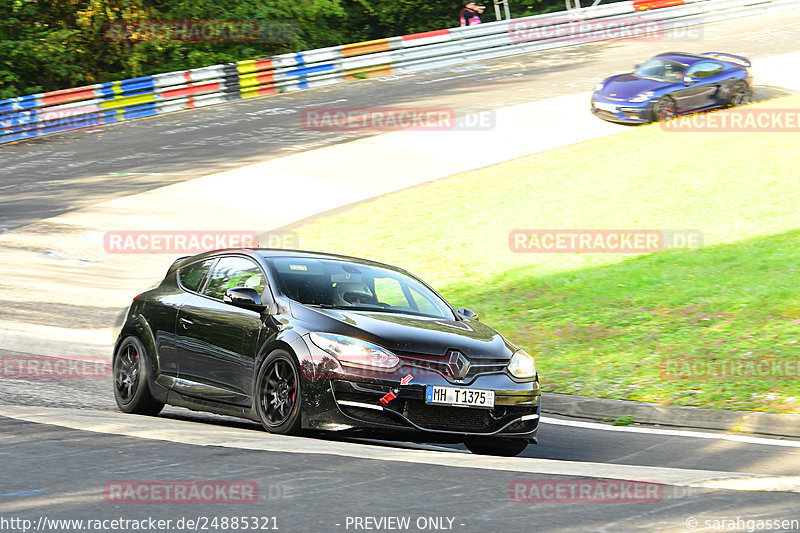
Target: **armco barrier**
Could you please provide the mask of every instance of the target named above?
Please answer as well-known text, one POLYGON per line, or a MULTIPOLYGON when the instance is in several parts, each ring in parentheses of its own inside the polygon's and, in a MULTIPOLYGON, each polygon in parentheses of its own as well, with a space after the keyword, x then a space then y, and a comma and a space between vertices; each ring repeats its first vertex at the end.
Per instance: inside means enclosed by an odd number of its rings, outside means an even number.
POLYGON ((0 101, 0 143, 36 137, 47 134, 260 96, 338 83, 350 79, 417 71, 596 41, 606 40, 610 37, 605 30, 584 34, 577 40, 553 35, 571 20, 601 20, 624 28, 636 23, 651 21, 661 29, 674 25, 688 26, 775 11, 800 8, 799 0, 629 0, 593 7, 458 28, 446 29, 238 62, 12 98, 0 101), (540 30, 534 34, 517 35, 517 29, 535 27, 540 30))

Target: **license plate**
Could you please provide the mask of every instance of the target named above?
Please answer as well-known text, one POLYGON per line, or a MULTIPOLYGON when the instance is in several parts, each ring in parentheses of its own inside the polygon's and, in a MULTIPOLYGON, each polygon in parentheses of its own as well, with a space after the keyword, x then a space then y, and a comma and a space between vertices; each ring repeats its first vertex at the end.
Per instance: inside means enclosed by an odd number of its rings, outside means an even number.
POLYGON ((602 102, 595 102, 594 104, 596 108, 602 110, 610 112, 616 112, 617 110, 617 106, 613 104, 610 104, 602 102))
POLYGON ((431 404, 471 407, 490 408, 494 408, 494 391, 485 390, 469 389, 450 387, 426 386, 426 403, 431 404))

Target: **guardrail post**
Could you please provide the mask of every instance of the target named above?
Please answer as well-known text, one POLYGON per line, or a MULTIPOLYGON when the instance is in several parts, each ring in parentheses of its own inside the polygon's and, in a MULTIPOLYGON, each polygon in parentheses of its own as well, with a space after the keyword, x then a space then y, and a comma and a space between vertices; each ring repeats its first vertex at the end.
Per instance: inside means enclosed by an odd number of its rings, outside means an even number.
POLYGON ((496 16, 496 20, 503 20, 500 7, 502 5, 504 8, 505 15, 505 19, 511 20, 509 4, 508 0, 493 0, 496 16))

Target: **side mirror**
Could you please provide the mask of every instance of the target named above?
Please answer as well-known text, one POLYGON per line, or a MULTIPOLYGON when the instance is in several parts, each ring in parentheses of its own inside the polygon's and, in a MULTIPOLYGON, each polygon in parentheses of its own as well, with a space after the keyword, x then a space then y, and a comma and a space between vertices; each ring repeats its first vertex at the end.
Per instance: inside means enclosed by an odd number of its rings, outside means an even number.
POLYGON ((698 80, 699 79, 689 76, 685 76, 683 82, 685 86, 688 86, 693 84, 697 82, 698 80))
POLYGON ((260 296, 256 290, 252 288, 242 287, 238 288, 232 288, 227 290, 223 299, 223 302, 234 306, 259 312, 263 311, 268 307, 263 304, 260 296))
POLYGON ((457 313, 461 316, 466 319, 470 319, 475 318, 477 321, 478 313, 470 309, 462 307, 457 310, 457 313))

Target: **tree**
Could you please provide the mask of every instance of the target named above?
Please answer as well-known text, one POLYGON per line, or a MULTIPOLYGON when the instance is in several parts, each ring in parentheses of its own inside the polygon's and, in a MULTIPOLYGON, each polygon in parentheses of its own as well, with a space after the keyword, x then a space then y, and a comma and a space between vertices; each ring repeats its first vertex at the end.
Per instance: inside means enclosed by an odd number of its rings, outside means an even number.
MULTIPOLYGON (((0 0, 0 99, 15 96, 236 61, 456 26, 462 3, 451 0, 434 0, 423 3, 407 0, 0 0), (257 25, 257 39, 213 38, 193 41, 152 31, 151 21, 189 21, 200 24, 216 21, 240 21, 240 26, 257 25)), ((511 6, 514 17, 563 8, 563 0, 529 0, 511 6)), ((491 7, 484 15, 484 21, 491 21, 494 17, 491 7)))

